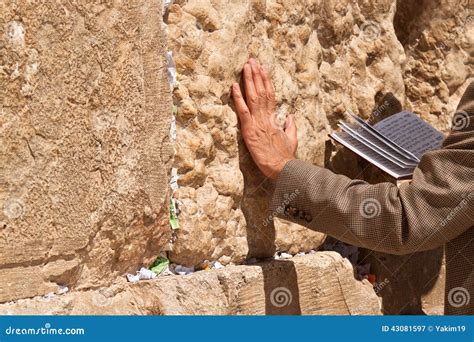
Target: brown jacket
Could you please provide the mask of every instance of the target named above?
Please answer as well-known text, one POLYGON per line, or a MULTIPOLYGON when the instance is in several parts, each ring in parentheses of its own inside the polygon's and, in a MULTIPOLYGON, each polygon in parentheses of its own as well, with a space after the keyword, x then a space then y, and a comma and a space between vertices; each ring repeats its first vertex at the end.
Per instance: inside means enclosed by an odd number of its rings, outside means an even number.
POLYGON ((412 181, 398 187, 391 183, 369 184, 361 180, 354 180, 300 160, 294 160, 287 163, 278 179, 270 208, 277 217, 283 218, 327 234, 347 243, 377 251, 394 254, 407 254, 433 249, 445 245, 446 259, 446 273, 445 314, 474 314, 474 91, 474 83, 471 83, 462 98, 457 111, 453 118, 453 129, 439 150, 429 152, 424 155, 414 173, 412 181))

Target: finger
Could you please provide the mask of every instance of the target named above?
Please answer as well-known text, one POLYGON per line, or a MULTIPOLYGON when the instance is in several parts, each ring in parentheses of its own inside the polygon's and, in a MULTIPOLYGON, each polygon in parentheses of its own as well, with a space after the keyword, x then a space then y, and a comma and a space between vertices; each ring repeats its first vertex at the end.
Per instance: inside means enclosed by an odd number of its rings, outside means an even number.
POLYGON ((234 83, 232 87, 232 95, 241 124, 242 129, 247 126, 251 119, 251 115, 248 107, 243 97, 240 87, 238 83, 234 83))
POLYGON ((297 145, 297 130, 295 122, 294 115, 290 115, 286 118, 286 122, 285 133, 294 147, 295 146, 297 145))
POLYGON ((258 108, 257 107, 257 103, 258 97, 255 87, 252 74, 252 70, 250 64, 246 63, 244 66, 244 81, 245 91, 247 103, 249 108, 253 111, 258 108))
POLYGON ((274 112, 276 108, 275 90, 271 79, 265 67, 262 64, 261 69, 261 73, 266 93, 267 100, 268 104, 268 109, 272 112, 274 112))
POLYGON ((262 106, 266 106, 266 91, 262 77, 261 73, 261 69, 256 60, 254 59, 250 59, 249 61, 251 66, 252 74, 255 87, 258 98, 259 105, 264 108, 266 108, 262 106))

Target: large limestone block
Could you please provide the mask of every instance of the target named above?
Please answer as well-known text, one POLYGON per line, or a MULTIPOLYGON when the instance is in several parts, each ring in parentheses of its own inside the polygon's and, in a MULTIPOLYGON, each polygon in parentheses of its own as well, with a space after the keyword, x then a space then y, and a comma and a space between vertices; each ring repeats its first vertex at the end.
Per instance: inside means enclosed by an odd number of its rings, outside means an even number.
POLYGON ((415 1, 398 1, 398 10, 394 22, 396 32, 406 51, 407 59, 403 69, 403 76, 407 95, 406 107, 419 114, 422 118, 441 130, 446 132, 450 129, 452 116, 465 89, 472 79, 474 62, 474 9, 471 1, 444 0, 440 1, 415 1))
POLYGON ((214 0, 176 0, 167 13, 168 45, 173 54, 179 75, 179 84, 174 93, 174 102, 177 107, 177 138, 175 166, 178 170, 180 190, 173 195, 180 202, 182 227, 174 244, 172 258, 177 262, 192 265, 207 259, 217 259, 224 263, 241 261, 246 257, 264 257, 272 255, 275 251, 306 251, 319 246, 325 236, 279 220, 273 225, 268 218, 267 205, 273 184, 262 177, 242 143, 237 118, 230 95, 230 84, 240 81, 240 70, 249 56, 256 57, 268 67, 276 87, 279 118, 295 113, 299 134, 298 157, 356 178, 363 178, 372 182, 393 181, 351 154, 340 154, 327 137, 348 109, 373 122, 404 108, 412 110, 446 133, 455 107, 472 74, 474 17, 464 1, 451 0, 435 1, 401 0, 352 1, 346 0, 250 0, 233 2, 214 0), (209 213, 204 209, 211 203, 216 203, 216 208, 209 213), (203 246, 190 246, 198 239, 203 246))
POLYGON ((217 259, 223 263, 240 262, 247 257, 269 257, 276 251, 308 251, 321 245, 325 235, 277 220, 273 225, 267 211, 273 185, 260 174, 241 140, 237 118, 230 96, 230 85, 240 80, 241 69, 249 56, 256 57, 267 66, 275 83, 280 119, 288 114, 295 114, 299 132, 298 157, 322 166, 332 151, 327 136, 347 109, 368 115, 374 106, 376 93, 390 90, 402 99, 404 92, 401 65, 405 58, 403 49, 395 34, 392 22, 395 11, 395 2, 390 0, 377 0, 368 5, 364 2, 322 0, 318 1, 295 0, 289 1, 175 1, 169 8, 166 18, 169 48, 173 53, 179 75, 179 84, 174 92, 174 101, 177 106, 177 137, 175 166, 178 170, 180 188, 173 196, 182 204, 180 218, 182 225, 173 247, 172 259, 178 263, 196 264, 206 259, 217 259), (210 213, 203 207, 215 202, 214 209, 210 213), (198 240, 203 247, 188 247, 198 240), (204 203, 199 200, 198 191, 203 193, 204 203), (372 22, 376 32, 370 31, 372 22))
POLYGON ((312 255, 307 255, 287 260, 276 260, 251 266, 229 266, 217 271, 202 271, 186 276, 167 276, 132 284, 121 281, 108 288, 70 293, 64 295, 47 298, 39 297, 0 305, 0 314, 134 314, 199 315, 335 315, 380 315, 380 303, 371 285, 365 280, 361 282, 354 279, 352 264, 335 252, 319 252, 312 255))
POLYGON ((1 1, 0 6, 0 278, 0 302, 58 291, 60 285, 79 290, 102 286, 154 257, 169 239, 167 188, 172 149, 168 138, 171 116, 171 98, 165 70, 165 53, 160 1, 109 2, 91 3, 84 1, 71 3, 39 1, 1 1))

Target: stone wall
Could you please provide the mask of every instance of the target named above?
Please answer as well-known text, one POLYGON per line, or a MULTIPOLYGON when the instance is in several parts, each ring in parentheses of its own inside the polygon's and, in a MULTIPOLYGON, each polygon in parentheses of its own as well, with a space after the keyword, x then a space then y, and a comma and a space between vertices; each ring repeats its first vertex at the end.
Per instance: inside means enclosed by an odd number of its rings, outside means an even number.
POLYGON ((112 2, 93 5, 88 2, 13 1, 0 3, 0 135, 1 139, 0 174, 0 302, 58 291, 61 285, 78 290, 107 285, 126 272, 152 260, 172 236, 168 224, 168 175, 173 153, 169 138, 171 102, 166 76, 165 46, 161 22, 161 4, 156 1, 112 2))
MULTIPOLYGON (((268 1, 176 0, 164 11, 160 1, 106 1, 93 4, 82 0, 69 3, 25 0, 0 3, 0 278, 0 303, 58 292, 66 286, 72 291, 71 302, 57 304, 57 313, 100 312, 69 309, 83 293, 107 292, 110 298, 122 292, 123 275, 148 265, 160 252, 166 251, 173 262, 189 266, 200 266, 206 260, 240 264, 247 259, 272 257, 277 250, 294 254, 319 248, 326 236, 283 221, 269 222, 266 208, 273 185, 259 173, 241 139, 238 122, 230 96, 230 84, 240 80, 241 67, 250 55, 257 58, 268 67, 274 80, 281 116, 295 113, 299 140, 298 157, 347 175, 375 182, 393 180, 328 140, 328 136, 348 109, 374 122, 402 108, 410 109, 445 133, 462 92, 472 78, 474 14, 465 0, 314 0, 268 1), (177 85, 169 92, 165 55, 170 50, 178 72, 177 85), (169 224, 169 196, 176 199, 180 229, 173 232, 169 224), (173 167, 177 170, 179 188, 171 194, 168 181, 173 167), (177 127, 176 138, 170 128, 174 119, 177 127)), ((369 254, 381 275, 390 277, 403 261, 391 259, 388 271, 382 254, 369 254)), ((391 285, 378 294, 396 303, 397 279, 390 279, 391 285)), ((139 313, 190 313, 185 306, 169 311, 147 306, 139 313)), ((24 309, 42 299, 37 298, 7 310, 24 309)), ((152 286, 170 286, 182 280, 160 280, 152 286)), ((409 288, 410 276, 404 273, 400 288, 409 288)), ((204 289, 189 287, 190 293, 199 294, 204 289)), ((245 313, 266 313, 259 307, 245 313)), ((432 265, 440 265, 438 252, 432 265)), ((327 284, 317 283, 317 288, 327 288, 327 284)), ((348 270, 345 281, 353 281, 348 270)))
POLYGON ((325 236, 279 220, 273 225, 267 221, 267 205, 272 186, 257 170, 241 140, 236 116, 230 96, 230 84, 239 80, 242 66, 250 56, 258 58, 270 71, 275 85, 280 115, 295 114, 299 141, 297 156, 318 165, 324 165, 340 173, 374 182, 393 180, 349 153, 336 153, 340 150, 327 137, 348 109, 374 122, 405 107, 445 132, 449 129, 449 120, 472 72, 473 45, 472 32, 474 21, 465 3, 452 0, 435 1, 391 0, 364 1, 300 0, 285 1, 271 0, 252 0, 231 2, 214 0, 175 0, 166 13, 168 48, 172 51, 179 75, 179 83, 173 93, 174 102, 177 107, 177 133, 175 166, 178 172, 180 188, 174 195, 180 205, 180 229, 173 247, 172 259, 181 264, 197 264, 206 259, 238 263, 247 257, 269 257, 276 251, 307 251, 320 246, 325 236))
POLYGON ((323 252, 286 260, 280 260, 249 266, 230 266, 216 271, 200 272, 190 275, 161 277, 133 284, 128 283, 123 279, 105 289, 77 291, 54 297, 39 297, 10 303, 0 304, 0 314, 27 314, 64 315, 68 314, 81 315, 93 314, 108 315, 293 315, 380 315, 380 303, 368 280, 361 282, 354 279, 352 267, 348 260, 333 252, 323 252))

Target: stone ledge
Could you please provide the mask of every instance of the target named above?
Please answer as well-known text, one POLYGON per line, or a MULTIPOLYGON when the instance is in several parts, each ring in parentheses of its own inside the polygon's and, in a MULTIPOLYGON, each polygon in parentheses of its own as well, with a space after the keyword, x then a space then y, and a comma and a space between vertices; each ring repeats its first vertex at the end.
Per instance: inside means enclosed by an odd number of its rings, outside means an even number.
POLYGON ((153 280, 131 284, 122 279, 110 287, 86 291, 75 291, 62 295, 57 295, 49 298, 41 297, 20 300, 0 305, 0 314, 50 314, 54 315, 87 314, 160 315, 342 315, 381 315, 379 300, 368 281, 361 282, 354 279, 352 265, 335 252, 319 252, 314 254, 296 257, 288 260, 275 260, 248 266, 229 266, 219 270, 197 272, 191 275, 158 277, 153 280))

